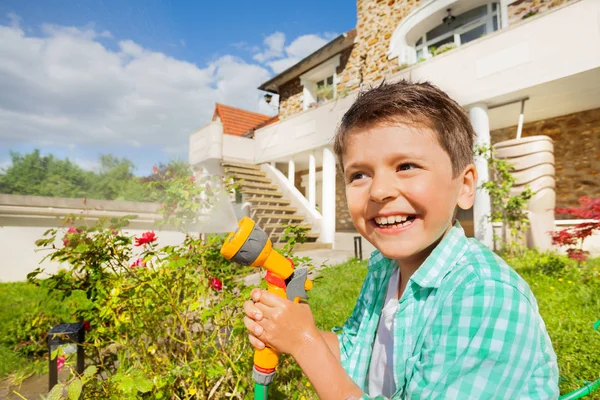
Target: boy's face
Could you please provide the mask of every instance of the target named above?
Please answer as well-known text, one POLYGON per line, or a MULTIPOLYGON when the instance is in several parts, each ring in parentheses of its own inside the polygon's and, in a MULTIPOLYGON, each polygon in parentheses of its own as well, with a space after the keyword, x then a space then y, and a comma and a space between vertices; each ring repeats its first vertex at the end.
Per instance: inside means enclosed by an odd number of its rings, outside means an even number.
POLYGON ((355 226, 362 235, 388 258, 396 259, 399 263, 418 267, 451 227, 456 206, 467 209, 473 205, 477 174, 472 163, 454 179, 450 157, 438 143, 435 134, 429 128, 411 126, 397 123, 356 130, 349 136, 344 157, 344 172, 348 205, 355 226))

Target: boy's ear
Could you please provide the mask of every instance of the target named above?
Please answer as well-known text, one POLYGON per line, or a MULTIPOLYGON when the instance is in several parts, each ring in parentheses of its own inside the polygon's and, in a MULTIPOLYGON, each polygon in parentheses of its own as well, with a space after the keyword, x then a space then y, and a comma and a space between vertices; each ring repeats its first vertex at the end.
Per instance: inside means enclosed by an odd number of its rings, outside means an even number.
POLYGON ((461 209, 466 210, 472 207, 474 203, 478 176, 477 171, 474 164, 470 163, 462 172, 457 179, 459 180, 460 186, 457 199, 457 204, 461 209))

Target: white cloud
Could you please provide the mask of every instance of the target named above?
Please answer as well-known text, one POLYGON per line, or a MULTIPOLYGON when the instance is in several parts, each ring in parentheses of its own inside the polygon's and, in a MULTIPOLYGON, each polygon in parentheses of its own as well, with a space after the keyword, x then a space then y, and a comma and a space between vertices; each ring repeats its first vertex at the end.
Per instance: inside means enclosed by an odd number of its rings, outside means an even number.
POLYGON ((274 58, 282 57, 284 48, 285 40, 285 34, 281 32, 275 32, 264 39, 265 50, 261 52, 254 55, 253 59, 261 63, 274 58))
POLYGON ((279 31, 265 38, 265 48, 262 52, 255 54, 254 59, 269 66, 274 73, 279 73, 293 65, 323 46, 338 35, 331 32, 324 33, 323 37, 315 34, 309 34, 300 36, 295 39, 287 46, 285 46, 285 35, 279 31))
POLYGON ((286 52, 290 57, 294 57, 303 58, 307 56, 313 52, 326 44, 329 40, 324 39, 317 35, 311 34, 307 35, 303 35, 297 38, 286 48, 286 52))
POLYGON ((196 129, 209 121, 216 101, 255 111, 274 113, 264 102, 257 86, 268 79, 270 74, 266 67, 247 63, 233 56, 224 56, 202 67, 145 48, 130 40, 119 41, 117 51, 107 47, 99 41, 110 36, 109 32, 97 32, 91 24, 83 28, 48 25, 43 26, 44 36, 29 35, 17 26, 0 26, 0 94, 0 147, 7 148, 18 142, 36 146, 52 144, 86 146, 116 145, 131 146, 156 145, 168 153, 186 155, 189 135, 196 129))
POLYGON ((63 26, 52 24, 42 24, 41 27, 42 32, 48 36, 59 36, 76 37, 87 40, 90 40, 102 37, 103 38, 112 38, 112 34, 106 30, 101 32, 97 32, 94 28, 94 24, 92 22, 82 29, 77 27, 71 27, 63 26))

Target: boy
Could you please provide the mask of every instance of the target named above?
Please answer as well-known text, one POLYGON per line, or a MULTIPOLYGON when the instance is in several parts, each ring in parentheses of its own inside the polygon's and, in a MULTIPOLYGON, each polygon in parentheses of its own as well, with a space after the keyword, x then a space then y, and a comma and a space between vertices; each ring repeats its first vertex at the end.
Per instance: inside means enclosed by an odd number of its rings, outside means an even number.
POLYGON ((390 398, 397 399, 459 398, 545 399, 558 397, 558 372, 555 354, 529 286, 503 261, 475 239, 467 239, 455 217, 457 207, 468 210, 474 203, 477 175, 473 162, 473 143, 475 134, 462 108, 436 87, 427 83, 402 83, 384 84, 361 94, 344 116, 336 134, 334 148, 344 172, 348 206, 355 227, 376 249, 369 261, 369 271, 352 315, 338 334, 317 330, 308 305, 294 303, 257 289, 252 292, 253 301, 245 302, 245 322, 253 347, 262 348, 267 344, 294 357, 323 400, 390 398))

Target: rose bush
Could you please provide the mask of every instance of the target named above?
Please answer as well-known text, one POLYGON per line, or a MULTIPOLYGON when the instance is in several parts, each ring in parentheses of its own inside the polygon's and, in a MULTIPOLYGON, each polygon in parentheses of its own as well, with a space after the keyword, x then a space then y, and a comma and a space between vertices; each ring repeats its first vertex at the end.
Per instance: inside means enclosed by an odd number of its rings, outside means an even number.
MULTIPOLYGON (((70 263, 71 267, 40 281, 40 269, 29 276, 30 280, 46 287, 55 295, 72 304, 73 319, 89 324, 85 347, 87 363, 96 366, 96 373, 87 379, 85 397, 102 399, 151 398, 243 398, 252 383, 250 376, 252 352, 243 329, 241 305, 250 293, 237 279, 219 277, 226 260, 215 257, 222 243, 222 237, 212 235, 205 242, 189 234, 179 246, 158 247, 156 234, 150 231, 136 237, 122 233, 128 222, 127 218, 100 221, 92 226, 78 225, 76 232, 69 228, 50 229, 37 244, 51 249, 49 259, 70 263), (68 235, 67 246, 54 246, 64 235, 68 235), (140 254, 134 254, 137 243, 142 245, 140 254)), ((66 397, 70 385, 57 387, 66 397)), ((70 384, 81 385, 80 378, 75 377, 70 384)))

